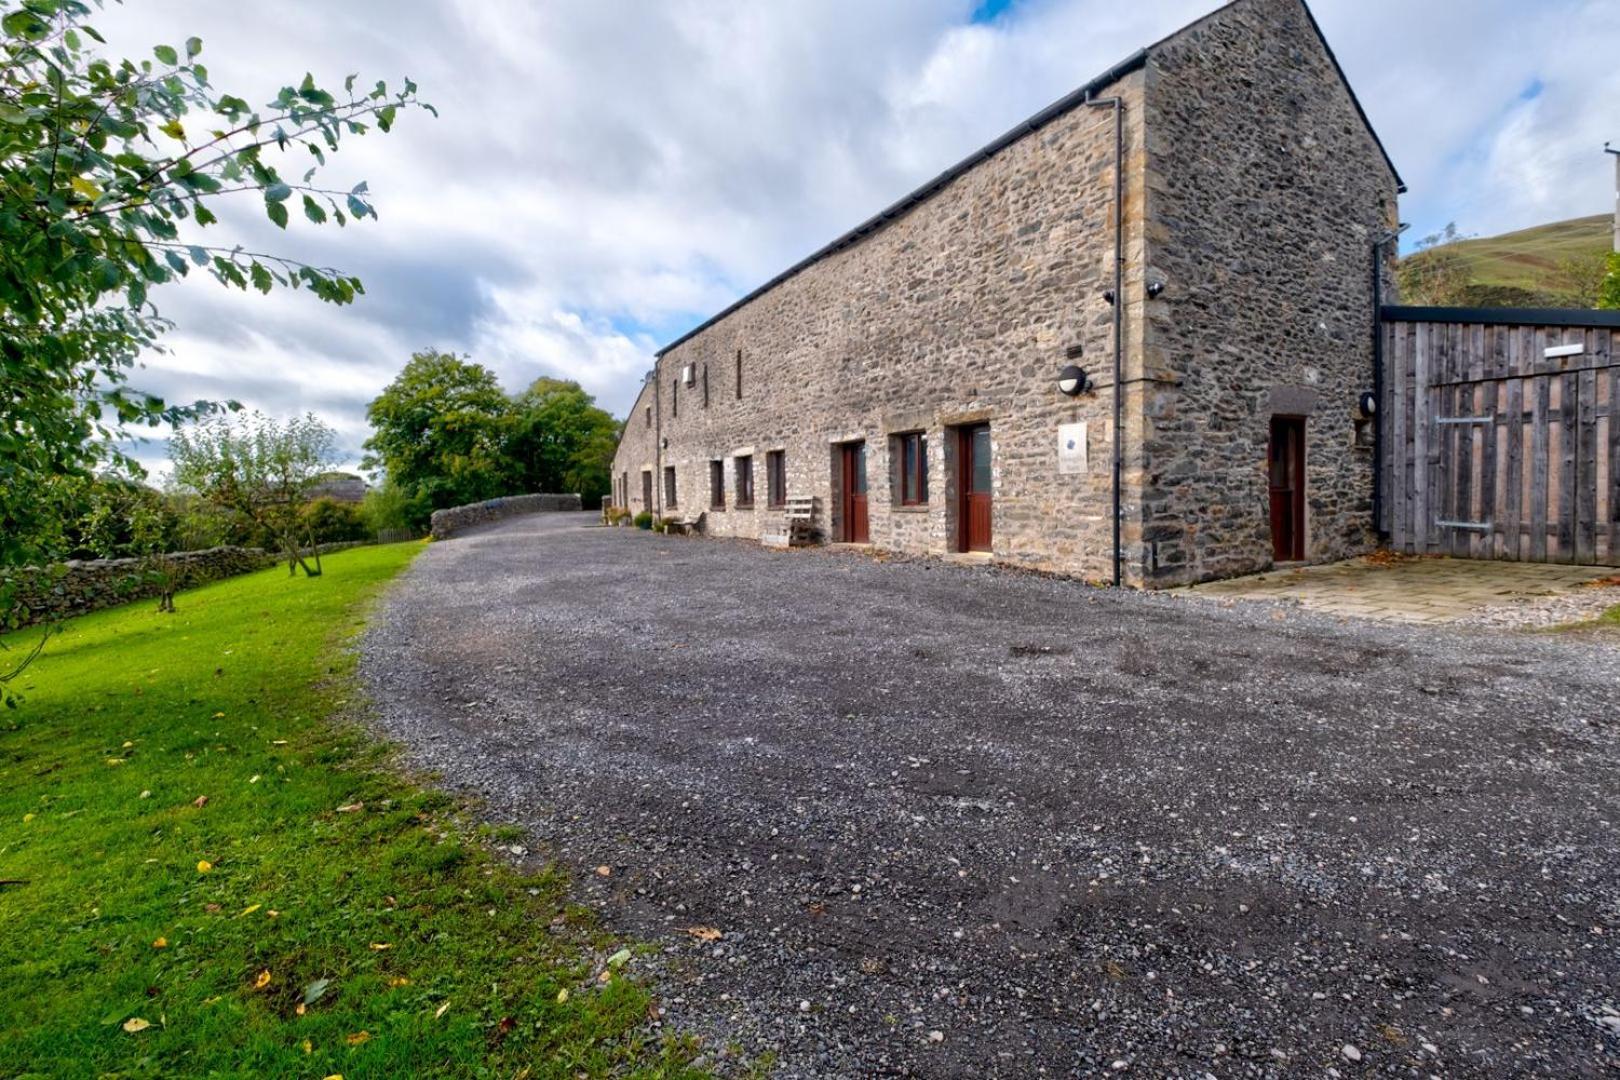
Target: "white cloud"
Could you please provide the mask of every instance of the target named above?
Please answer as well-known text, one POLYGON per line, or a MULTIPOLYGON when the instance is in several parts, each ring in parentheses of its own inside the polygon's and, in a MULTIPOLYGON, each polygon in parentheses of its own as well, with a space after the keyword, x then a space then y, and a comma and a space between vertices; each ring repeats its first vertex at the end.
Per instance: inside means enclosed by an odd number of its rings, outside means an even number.
MULTIPOLYGON (((331 187, 369 180, 382 218, 340 232, 295 225, 282 235, 244 203, 231 228, 252 244, 352 270, 366 279, 369 295, 351 309, 324 307, 304 293, 267 298, 224 292, 203 279, 159 291, 155 298, 180 327, 141 381, 175 399, 232 396, 276 414, 315 408, 356 448, 364 436, 363 406, 419 347, 469 352, 516 389, 542 373, 576 378, 616 413, 628 408, 654 348, 1116 61, 1213 8, 1213 0, 1120 5, 1111 0, 1023 0, 991 25, 969 25, 972 0, 666 0, 346 2, 295 0, 260 8, 201 0, 143 1, 112 8, 96 20, 120 52, 140 56, 152 44, 200 34, 215 82, 259 102, 308 69, 332 84, 353 70, 366 78, 412 76, 442 116, 408 115, 391 136, 358 139, 333 160, 331 187)), ((1455 219, 1465 231, 1484 233, 1606 209, 1611 168, 1600 153, 1620 85, 1608 53, 1620 35, 1620 6, 1604 0, 1474 1, 1320 0, 1313 7, 1411 189, 1403 211, 1423 232, 1455 219)))

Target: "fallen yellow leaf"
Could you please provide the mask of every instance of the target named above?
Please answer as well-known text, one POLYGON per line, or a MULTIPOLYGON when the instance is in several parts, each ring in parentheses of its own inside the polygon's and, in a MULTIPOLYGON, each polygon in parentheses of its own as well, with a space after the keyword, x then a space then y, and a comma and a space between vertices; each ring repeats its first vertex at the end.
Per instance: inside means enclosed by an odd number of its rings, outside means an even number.
POLYGON ((253 913, 261 908, 262 904, 256 903, 249 906, 239 913, 238 918, 244 917, 253 913))
POLYGON ((140 1017, 132 1017, 124 1022, 122 1029, 128 1033, 136 1033, 145 1030, 151 1026, 150 1022, 140 1017))
POLYGON ((304 1039, 301 1045, 303 1050, 307 1054, 312 1054, 313 1048, 312 1041, 309 1039, 304 1039))
POLYGON ((595 872, 598 876, 605 877, 611 876, 612 870, 610 866, 605 865, 601 865, 596 868, 595 872))
POLYGON ((342 1074, 330 1074, 323 1079, 325 1080, 344 1080, 342 1074))
POLYGON ((28 823, 35 819, 35 814, 31 812, 29 813, 25 813, 22 818, 23 823, 28 823))
POLYGON ((160 936, 152 942, 152 947, 155 949, 163 949, 167 947, 168 943, 165 937, 160 936))
POLYGON ((200 874, 208 874, 213 868, 213 864, 207 860, 200 860, 197 864, 196 870, 200 874))
POLYGON ((558 991, 556 999, 557 1003, 562 1004, 567 1002, 569 998, 569 993, 568 989, 564 988, 558 991))
POLYGON ((207 795, 202 795, 193 801, 192 805, 197 808, 202 808, 207 805, 209 799, 207 795))
POLYGON ((258 774, 253 775, 248 782, 250 785, 255 784, 261 779, 261 776, 258 774))
POLYGON ((720 940, 724 934, 716 928, 703 926, 695 926, 686 929, 686 933, 701 941, 710 942, 720 940))
POLYGON ((336 807, 336 813, 352 813, 360 811, 363 807, 363 802, 357 802, 336 807))
POLYGON ((131 741, 126 741, 122 745, 122 749, 132 748, 135 744, 131 741))
POLYGON ((395 976, 388 979, 388 986, 392 988, 396 988, 410 985, 412 981, 408 978, 395 976))
POLYGON ((279 911, 272 909, 266 912, 268 918, 277 918, 279 915, 279 911))
POLYGON ((375 942, 370 944, 370 949, 374 951, 384 951, 391 948, 391 943, 377 943, 375 942))
POLYGON ((346 1042, 351 1046, 355 1046, 360 1045, 368 1041, 371 1037, 368 1031, 362 1031, 346 1036, 346 1042))
POLYGON ((267 970, 263 970, 257 977, 255 981, 255 989, 262 989, 268 986, 272 980, 271 973, 267 970))
POLYGON ((303 1002, 299 1002, 295 1007, 295 1014, 299 1016, 305 1015, 307 1006, 303 1002))
POLYGON ((151 793, 150 790, 143 790, 138 797, 141 799, 147 799, 151 797, 151 793))
POLYGON ((223 718, 226 714, 223 712, 216 712, 213 716, 213 718, 223 718))
POLYGON ((118 758, 108 758, 105 763, 109 766, 120 766, 125 763, 124 759, 118 758))
POLYGON ((441 1018, 449 1008, 451 1002, 447 1001, 442 1004, 434 1014, 435 1019, 441 1018))

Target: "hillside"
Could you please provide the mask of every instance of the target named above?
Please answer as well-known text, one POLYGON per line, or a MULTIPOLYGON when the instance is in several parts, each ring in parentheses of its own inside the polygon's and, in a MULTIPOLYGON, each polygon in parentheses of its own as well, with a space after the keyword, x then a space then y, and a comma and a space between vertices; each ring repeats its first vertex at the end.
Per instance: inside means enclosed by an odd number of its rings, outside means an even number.
MULTIPOLYGON (((1572 260, 1590 260, 1611 251, 1613 219, 1608 213, 1548 224, 1493 237, 1462 240, 1439 249, 1459 260, 1467 282, 1457 302, 1470 306, 1503 307, 1561 307, 1590 305, 1577 303, 1571 293, 1568 266, 1572 260)), ((1424 255, 1420 254, 1405 257, 1403 266, 1424 255)))

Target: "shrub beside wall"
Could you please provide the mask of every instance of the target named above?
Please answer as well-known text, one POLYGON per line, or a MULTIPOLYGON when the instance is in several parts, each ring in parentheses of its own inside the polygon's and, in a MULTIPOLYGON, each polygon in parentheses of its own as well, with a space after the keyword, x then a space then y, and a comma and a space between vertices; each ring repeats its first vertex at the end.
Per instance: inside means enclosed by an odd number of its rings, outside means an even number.
POLYGON ((448 539, 456 533, 471 527, 515 516, 539 512, 579 511, 583 508, 580 494, 530 494, 494 499, 469 505, 434 511, 431 518, 431 534, 434 540, 448 539))
MULTIPOLYGON (((38 587, 22 592, 19 598, 25 625, 79 615, 139 599, 155 597, 162 590, 138 557, 100 560, 68 561, 38 587)), ((166 557, 177 570, 179 588, 187 588, 210 581, 258 570, 275 564, 275 557, 258 548, 217 547, 198 551, 171 553, 166 557)))

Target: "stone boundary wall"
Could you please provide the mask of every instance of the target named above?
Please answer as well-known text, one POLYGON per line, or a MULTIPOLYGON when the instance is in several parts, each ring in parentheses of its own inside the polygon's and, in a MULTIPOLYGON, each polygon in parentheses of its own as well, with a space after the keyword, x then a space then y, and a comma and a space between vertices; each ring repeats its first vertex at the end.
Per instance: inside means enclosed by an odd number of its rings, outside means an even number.
POLYGON ((470 527, 530 513, 582 511, 582 498, 580 494, 530 494, 495 499, 468 505, 434 511, 431 517, 431 535, 434 540, 444 540, 470 527))
MULTIPOLYGON (((45 583, 34 589, 24 589, 18 598, 24 627, 58 618, 72 617, 160 594, 158 583, 143 572, 141 558, 121 558, 117 559, 68 561, 45 583)), ((224 546, 196 551, 171 553, 166 557, 178 567, 180 589, 269 567, 277 560, 263 549, 224 546)))

